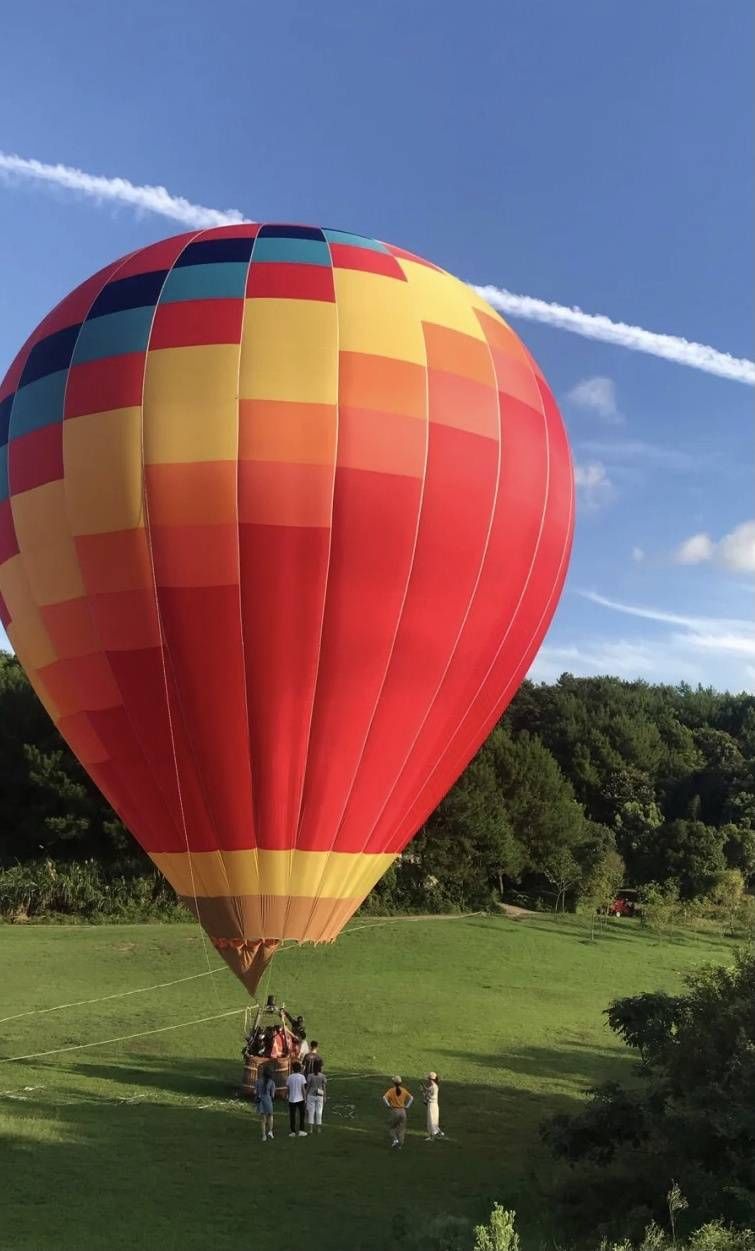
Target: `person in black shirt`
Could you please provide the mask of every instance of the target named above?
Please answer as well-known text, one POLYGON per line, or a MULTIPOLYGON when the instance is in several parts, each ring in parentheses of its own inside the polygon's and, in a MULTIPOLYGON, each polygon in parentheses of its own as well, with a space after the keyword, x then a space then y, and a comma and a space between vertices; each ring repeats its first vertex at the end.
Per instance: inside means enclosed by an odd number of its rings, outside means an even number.
POLYGON ((303 1070, 306 1077, 310 1077, 314 1069, 315 1062, 319 1060, 322 1067, 324 1063, 319 1052, 319 1043, 313 1039, 309 1046, 309 1050, 303 1061, 303 1070))

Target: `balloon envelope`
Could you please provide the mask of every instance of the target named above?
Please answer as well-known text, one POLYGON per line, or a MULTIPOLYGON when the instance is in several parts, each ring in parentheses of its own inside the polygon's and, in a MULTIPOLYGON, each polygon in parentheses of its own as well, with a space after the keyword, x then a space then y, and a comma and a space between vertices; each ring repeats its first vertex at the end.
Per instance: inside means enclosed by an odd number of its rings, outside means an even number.
POLYGON ((457 777, 506 707, 534 658, 557 602, 567 567, 573 525, 573 481, 565 430, 544 377, 515 334, 471 288, 403 249, 338 231, 280 225, 234 225, 168 239, 111 264, 64 299, 27 341, 0 387, 0 613, 17 654, 56 725, 92 778, 251 990, 278 940, 332 940, 457 777))

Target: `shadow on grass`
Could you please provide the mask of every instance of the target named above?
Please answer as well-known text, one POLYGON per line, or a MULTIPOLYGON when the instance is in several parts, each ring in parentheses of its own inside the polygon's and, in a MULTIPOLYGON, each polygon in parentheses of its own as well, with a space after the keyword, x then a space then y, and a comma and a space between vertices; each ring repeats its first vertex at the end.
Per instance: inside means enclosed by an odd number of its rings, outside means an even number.
MULTIPOLYGON (((518 1209, 522 1231, 538 1242, 550 1232, 542 1216, 548 1205, 553 1165, 538 1140, 537 1126, 548 1115, 577 1108, 574 1096, 482 1084, 442 1084, 442 1111, 447 1138, 440 1143, 424 1141, 424 1109, 418 1099, 409 1116, 409 1131, 403 1152, 390 1150, 381 1098, 385 1079, 375 1074, 333 1076, 322 1137, 289 1141, 285 1103, 276 1112, 276 1139, 263 1145, 253 1107, 230 1098, 238 1069, 221 1060, 155 1061, 143 1056, 110 1063, 79 1063, 73 1068, 37 1066, 48 1080, 43 1091, 18 1104, 1 1106, 0 1175, 3 1179, 3 1245, 22 1251, 74 1251, 107 1247, 109 1251, 142 1251, 157 1246, 168 1251, 257 1251, 269 1245, 288 1251, 305 1243, 309 1251, 402 1251, 432 1216, 446 1213, 474 1222, 486 1219, 494 1200, 518 1209)), ((409 1074, 406 1081, 416 1090, 417 1076, 409 1074)))
POLYGON ((670 950, 682 948, 710 948, 713 952, 733 947, 737 940, 721 934, 682 928, 660 935, 634 918, 610 918, 592 931, 590 918, 571 914, 557 914, 539 913, 510 923, 525 926, 529 930, 567 938, 598 948, 604 943, 613 944, 623 942, 627 943, 666 947, 670 950))
POLYGON ((240 1057, 237 1063, 216 1058, 203 1060, 175 1058, 168 1063, 153 1060, 131 1061, 127 1059, 106 1064, 84 1061, 66 1067, 68 1072, 74 1072, 84 1077, 131 1087, 137 1086, 166 1093, 204 1098, 227 1099, 237 1094, 242 1077, 243 1063, 240 1057))
MULTIPOLYGON (((559 1040, 551 1046, 534 1045, 495 1052, 470 1054, 469 1050, 438 1048, 437 1055, 467 1062, 472 1058, 477 1066, 497 1070, 504 1078, 507 1073, 539 1078, 544 1082, 555 1079, 566 1080, 581 1090, 614 1077, 635 1058, 628 1049, 615 1046, 559 1040)), ((85 1079, 147 1089, 192 1098, 230 1099, 237 1096, 242 1076, 243 1062, 215 1058, 203 1060, 194 1058, 172 1058, 169 1063, 153 1059, 139 1061, 126 1058, 106 1063, 94 1060, 85 1060, 68 1064, 63 1071, 76 1074, 85 1079)), ((362 1087, 369 1098, 370 1094, 379 1099, 386 1081, 385 1076, 368 1069, 357 1072, 342 1073, 327 1066, 332 1089, 362 1087)), ((61 1070, 56 1064, 43 1066, 52 1073, 60 1074, 61 1070)), ((452 1090, 457 1084, 444 1082, 444 1090, 452 1090)))
POLYGON ((490 931, 494 926, 502 935, 515 928, 547 934, 553 937, 566 937, 598 947, 602 942, 631 941, 658 941, 647 928, 643 929, 638 921, 625 918, 618 920, 612 919, 604 926, 597 927, 593 938, 589 918, 579 917, 572 914, 556 914, 543 912, 530 914, 520 918, 492 916, 486 919, 465 921, 466 926, 490 931))
MULTIPOLYGON (((559 1041, 557 1046, 528 1046, 515 1049, 475 1055, 477 1066, 494 1069, 505 1077, 507 1073, 570 1084, 581 1091, 590 1087, 625 1075, 626 1066, 636 1060, 629 1050, 616 1047, 577 1043, 565 1044, 559 1041)), ((468 1052, 440 1048, 439 1054, 455 1059, 470 1059, 468 1052)))

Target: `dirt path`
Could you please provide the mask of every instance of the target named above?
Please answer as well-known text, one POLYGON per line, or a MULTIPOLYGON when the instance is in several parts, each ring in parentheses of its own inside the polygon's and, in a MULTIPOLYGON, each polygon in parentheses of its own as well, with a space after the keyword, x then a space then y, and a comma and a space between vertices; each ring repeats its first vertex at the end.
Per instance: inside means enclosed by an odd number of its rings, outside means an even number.
POLYGON ((503 903, 498 905, 502 912, 511 919, 517 921, 532 917, 538 916, 538 913, 518 906, 503 903))

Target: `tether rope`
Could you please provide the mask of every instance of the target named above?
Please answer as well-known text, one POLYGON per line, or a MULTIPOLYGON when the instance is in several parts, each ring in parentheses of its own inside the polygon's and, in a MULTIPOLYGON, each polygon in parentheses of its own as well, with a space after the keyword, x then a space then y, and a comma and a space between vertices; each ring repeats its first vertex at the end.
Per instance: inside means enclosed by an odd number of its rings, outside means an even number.
POLYGON ((246 1011, 246 1006, 226 1011, 215 1015, 135 1033, 93 1042, 75 1044, 36 1053, 0 1058, 0 1064, 34 1059, 74 1051, 102 1046, 127 1041, 217 1020, 222 1018, 240 1014, 246 1011))
POLYGON ((164 989, 199 978, 203 978, 221 972, 230 972, 229 966, 224 964, 212 969, 170 981, 110 994, 100 997, 71 1002, 40 1009, 33 1009, 17 1013, 0 1019, 0 1024, 30 1016, 46 1014, 80 1006, 92 1005, 114 999, 136 995, 158 989, 164 989))
MULTIPOLYGON (((46 1008, 32 1009, 0 1019, 0 1024, 30 1016, 46 1014, 80 1006, 88 1006, 115 999, 167 988, 196 979, 231 971, 227 965, 220 965, 214 969, 166 982, 114 993, 96 998, 71 1002, 46 1008)), ((470 913, 450 915, 437 914, 395 917, 378 919, 346 929, 339 935, 340 939, 357 932, 402 922, 437 921, 456 921, 486 915, 479 911, 470 913)), ((127 1036, 122 1039, 107 1039, 100 1042, 81 1044, 21 1057, 0 1057, 0 1063, 52 1054, 79 1048, 106 1045, 111 1042, 140 1037, 155 1033, 181 1028, 199 1022, 188 1022, 127 1036)), ((246 1010, 247 1004, 244 1008, 234 1009, 216 1016, 201 1018, 201 1021, 211 1021, 246 1010)), ((272 959, 263 977, 266 987, 269 983, 272 971, 272 959)), ((275 954, 281 954, 294 948, 297 944, 293 943, 288 946, 282 945, 275 954)))

